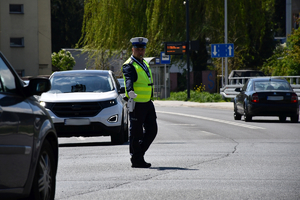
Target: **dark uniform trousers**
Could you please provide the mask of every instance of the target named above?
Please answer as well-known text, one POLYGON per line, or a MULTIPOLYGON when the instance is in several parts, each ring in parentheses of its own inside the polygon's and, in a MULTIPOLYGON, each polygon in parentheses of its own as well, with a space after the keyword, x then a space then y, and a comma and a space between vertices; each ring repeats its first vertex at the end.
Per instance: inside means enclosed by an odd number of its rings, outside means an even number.
POLYGON ((135 160, 143 159, 143 157, 145 153, 155 138, 157 134, 157 129, 156 114, 154 106, 152 101, 151 100, 149 101, 144 103, 136 102, 135 104, 135 108, 133 112, 130 112, 130 146, 129 144, 130 151, 131 156, 132 154, 132 159, 137 159, 135 160))

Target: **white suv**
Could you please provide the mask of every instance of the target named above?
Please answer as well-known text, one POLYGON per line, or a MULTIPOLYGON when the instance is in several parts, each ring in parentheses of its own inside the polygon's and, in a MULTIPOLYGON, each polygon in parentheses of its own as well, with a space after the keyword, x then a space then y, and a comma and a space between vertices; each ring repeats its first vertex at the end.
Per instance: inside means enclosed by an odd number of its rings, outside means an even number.
POLYGON ((122 144, 128 141, 128 112, 121 94, 125 92, 124 86, 121 88, 119 83, 111 70, 71 70, 69 71, 54 72, 50 77, 52 87, 47 93, 43 93, 39 100, 41 105, 45 107, 51 116, 59 137, 84 136, 111 136, 112 143, 117 144, 122 144))

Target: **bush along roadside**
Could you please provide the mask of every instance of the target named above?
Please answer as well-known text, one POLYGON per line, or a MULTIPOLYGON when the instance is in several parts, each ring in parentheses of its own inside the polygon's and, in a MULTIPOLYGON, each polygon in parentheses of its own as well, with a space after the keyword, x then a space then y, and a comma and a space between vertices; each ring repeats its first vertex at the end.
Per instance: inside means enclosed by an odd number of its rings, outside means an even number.
POLYGON ((169 100, 186 101, 194 102, 198 102, 202 103, 209 102, 230 102, 230 99, 225 99, 227 100, 222 99, 222 95, 215 93, 212 94, 208 92, 204 92, 204 91, 199 92, 199 90, 193 91, 195 90, 190 90, 190 99, 187 99, 187 90, 180 92, 172 92, 170 93, 170 97, 165 100, 169 100))

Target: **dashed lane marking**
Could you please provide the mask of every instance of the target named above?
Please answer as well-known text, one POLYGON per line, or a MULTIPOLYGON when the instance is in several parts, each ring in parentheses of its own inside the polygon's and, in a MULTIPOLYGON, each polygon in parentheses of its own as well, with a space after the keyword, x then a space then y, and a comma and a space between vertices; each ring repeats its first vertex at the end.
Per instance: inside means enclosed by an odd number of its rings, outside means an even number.
POLYGON ((155 112, 166 114, 177 115, 182 116, 195 118, 211 121, 227 124, 234 125, 234 126, 238 126, 251 129, 264 129, 266 128, 255 126, 234 122, 218 119, 211 118, 207 117, 192 115, 185 114, 181 113, 168 112, 162 111, 157 111, 155 112))

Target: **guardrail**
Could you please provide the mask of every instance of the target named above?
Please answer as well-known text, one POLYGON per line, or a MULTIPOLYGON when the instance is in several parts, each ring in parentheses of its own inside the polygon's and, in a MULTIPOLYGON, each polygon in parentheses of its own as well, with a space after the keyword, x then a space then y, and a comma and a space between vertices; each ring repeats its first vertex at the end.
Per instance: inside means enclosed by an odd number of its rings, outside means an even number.
MULTIPOLYGON (((222 88, 220 88, 220 93, 223 97, 224 98, 228 98, 232 99, 240 92, 236 92, 235 89, 238 88, 242 88, 245 82, 250 78, 255 78, 253 77, 233 77, 228 80, 230 84, 225 86, 222 88)), ((300 101, 300 76, 273 76, 270 78, 284 78, 288 80, 290 82, 291 86, 295 92, 298 96, 298 100, 300 101)))

